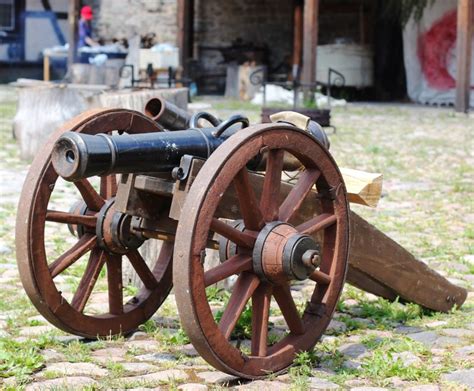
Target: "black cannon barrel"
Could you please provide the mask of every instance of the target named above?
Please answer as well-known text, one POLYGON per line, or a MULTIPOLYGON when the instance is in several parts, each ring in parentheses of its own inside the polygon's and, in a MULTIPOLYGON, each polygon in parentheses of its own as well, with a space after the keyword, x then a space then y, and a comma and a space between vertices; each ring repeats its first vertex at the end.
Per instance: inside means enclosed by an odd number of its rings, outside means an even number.
POLYGON ((226 135, 217 138, 212 135, 214 128, 196 130, 192 129, 181 131, 137 134, 108 135, 104 134, 91 135, 72 132, 67 132, 60 137, 56 143, 52 155, 52 163, 57 173, 65 179, 72 181, 96 175, 105 175, 113 173, 162 172, 170 170, 179 165, 182 156, 186 154, 204 158, 208 158, 212 152, 234 132, 229 131, 226 135))
MULTIPOLYGON (((52 155, 52 163, 57 173, 65 179, 72 181, 96 175, 106 175, 114 173, 167 172, 180 165, 181 158, 185 155, 190 155, 206 159, 228 138, 239 130, 240 124, 236 123, 223 132, 219 132, 219 128, 205 128, 136 134, 109 135, 103 134, 91 135, 73 132, 64 133, 55 144, 52 155)), ((266 154, 263 153, 248 163, 247 167, 252 170, 265 171, 266 154)), ((329 148, 329 142, 323 130, 318 126, 314 129, 308 126, 308 132, 321 142, 325 147, 329 148)), ((284 169, 290 171, 301 168, 301 163, 290 154, 285 154, 284 169)))
POLYGON ((165 128, 171 130, 181 130, 188 129, 191 117, 191 114, 171 103, 161 98, 151 98, 145 106, 145 114, 161 125, 165 128))

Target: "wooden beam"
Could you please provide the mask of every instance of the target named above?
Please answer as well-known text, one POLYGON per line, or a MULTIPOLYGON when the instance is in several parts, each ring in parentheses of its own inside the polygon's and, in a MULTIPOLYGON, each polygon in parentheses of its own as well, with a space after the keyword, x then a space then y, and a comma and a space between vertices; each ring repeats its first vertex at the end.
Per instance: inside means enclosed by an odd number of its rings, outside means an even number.
POLYGON ((416 303, 426 308, 438 311, 448 312, 454 307, 460 307, 466 299, 468 291, 453 284, 422 262, 416 259, 411 253, 354 212, 350 212, 350 233, 351 237, 350 244, 349 262, 350 268, 346 280, 360 288, 393 300, 393 295, 399 296, 401 300, 416 303))
POLYGON ((304 26, 303 43, 303 58, 302 81, 303 84, 308 84, 316 82, 316 57, 318 41, 318 27, 319 5, 319 0, 305 0, 304 5, 304 11, 303 22, 304 26))
POLYGON ((347 192, 349 202, 372 207, 376 207, 381 197, 382 187, 383 175, 379 173, 372 173, 341 167, 340 170, 344 180, 347 192))
POLYGON ((455 108, 457 112, 468 112, 470 102, 471 82, 470 78, 471 70, 471 57, 473 33, 474 5, 474 0, 458 0, 457 21, 457 66, 456 89, 456 104, 455 108))
POLYGON ((183 68, 184 75, 188 76, 189 59, 193 56, 193 39, 194 7, 194 0, 178 0, 177 25, 178 23, 177 45, 180 50, 180 63, 183 68))
POLYGON ((69 3, 68 15, 69 35, 68 65, 68 75, 72 70, 72 65, 76 59, 77 51, 78 25, 79 14, 80 0, 70 0, 69 3))

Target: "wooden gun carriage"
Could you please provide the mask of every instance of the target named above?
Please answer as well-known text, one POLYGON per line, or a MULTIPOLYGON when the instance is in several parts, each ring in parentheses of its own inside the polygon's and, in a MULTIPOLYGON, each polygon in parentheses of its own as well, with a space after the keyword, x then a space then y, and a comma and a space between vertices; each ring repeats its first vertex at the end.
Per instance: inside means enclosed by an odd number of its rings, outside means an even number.
POLYGON ((193 116, 163 101, 154 99, 148 104, 144 114, 129 110, 115 109, 87 112, 66 124, 53 135, 33 162, 22 191, 16 227, 17 256, 21 279, 29 298, 46 319, 66 332, 91 337, 130 333, 155 313, 174 286, 176 300, 183 327, 198 352, 211 364, 222 371, 246 378, 257 378, 286 369, 292 363, 296 353, 313 347, 329 324, 345 281, 374 294, 393 300, 398 297, 438 311, 446 311, 465 302, 466 291, 453 285, 349 209, 349 201, 357 201, 356 195, 347 192, 344 178, 330 154, 328 138, 317 124, 299 116, 286 113, 276 117, 276 122, 250 126, 246 118, 237 115, 223 122, 204 112, 193 116), (47 227, 52 224, 65 225, 78 240, 54 260, 48 253, 51 239, 47 227), (66 212, 54 209, 55 189, 61 178, 72 181, 81 199, 66 212), (217 315, 206 293, 210 287, 231 278, 235 279, 229 300, 217 315), (87 311, 87 304, 104 268, 106 272, 108 308, 99 313, 87 311), (251 346, 236 344, 233 331, 246 307, 251 303, 251 346), (59 280, 62 273, 81 261, 84 265, 77 289, 68 296, 61 291, 59 280), (268 336, 270 310, 278 308, 287 323, 287 332, 275 341, 268 336), (128 261, 142 282, 142 288, 128 299, 123 282, 123 266, 128 261), (291 288, 294 281, 305 281, 312 286, 305 308, 295 302, 291 288), (150 238, 161 240, 161 249, 154 259, 145 259, 138 250, 150 238), (209 265, 209 254, 215 250, 219 252, 219 263, 209 265), (286 171, 296 172, 292 182, 282 180, 286 171), (211 124, 206 128, 198 127, 200 117, 211 124), (91 183, 94 176, 99 176, 97 188, 91 183))

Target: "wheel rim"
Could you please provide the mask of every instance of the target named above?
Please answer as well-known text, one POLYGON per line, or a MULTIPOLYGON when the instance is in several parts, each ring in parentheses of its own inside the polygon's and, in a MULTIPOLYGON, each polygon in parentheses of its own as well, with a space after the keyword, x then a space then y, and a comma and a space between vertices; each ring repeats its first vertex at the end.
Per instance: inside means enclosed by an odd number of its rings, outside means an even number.
MULTIPOLYGON (((16 227, 16 239, 17 259, 22 283, 30 299, 43 316, 56 326, 67 332, 91 338, 130 332, 151 317, 167 296, 172 286, 171 266, 173 243, 164 242, 160 253, 150 270, 137 250, 130 251, 126 254, 111 254, 101 249, 96 241, 95 228, 99 212, 108 200, 114 197, 117 188, 115 175, 100 178, 100 190, 96 191, 87 179, 74 183, 87 208, 82 209, 89 212, 80 214, 47 210, 58 177, 51 163, 51 151, 56 140, 65 131, 74 131, 92 134, 116 131, 134 133, 159 131, 157 125, 142 114, 134 111, 118 109, 110 110, 92 110, 81 115, 68 122, 52 136, 33 162, 22 189, 16 227), (86 227, 84 232, 73 246, 51 262, 47 255, 45 226, 46 221, 61 224, 68 224, 70 228, 79 226, 86 227), (73 297, 67 300, 57 286, 53 278, 89 253, 86 267, 73 297), (103 267, 107 269, 107 278, 109 311, 97 314, 85 314, 84 309, 103 267), (128 303, 123 303, 122 268, 123 257, 128 259, 145 285, 128 303)), ((77 206, 73 210, 80 210, 77 206)))
MULTIPOLYGON (((296 352, 311 349, 327 327, 342 289, 345 277, 348 247, 348 207, 342 178, 334 161, 325 149, 306 133, 292 127, 279 124, 256 126, 242 130, 223 144, 209 159, 195 179, 182 212, 186 219, 179 222, 174 257, 176 263, 174 274, 176 299, 183 326, 197 350, 206 360, 220 370, 246 378, 257 378, 286 369, 293 362, 296 352), (304 314, 301 318, 291 295, 289 283, 279 279, 281 267, 275 277, 271 273, 271 260, 261 263, 264 275, 257 268, 255 262, 255 245, 264 230, 286 229, 289 238, 295 236, 291 223, 295 217, 301 204, 315 182, 321 196, 321 213, 298 224, 296 231, 313 235, 320 230, 325 230, 320 269, 311 273, 311 279, 318 281, 304 314), (241 252, 213 269, 204 271, 203 256, 210 230, 238 243, 241 252), (244 232, 223 226, 221 221, 214 218, 219 201, 232 183, 235 189, 246 228, 244 232), (218 325, 213 315, 206 296, 205 287, 232 274, 239 276, 218 325), (277 202, 283 161, 283 151, 292 153, 305 167, 296 185, 281 205, 277 202), (252 332, 249 355, 237 348, 228 339, 248 300, 252 300, 252 332), (245 166, 259 151, 268 150, 267 168, 260 202, 250 189, 248 172, 245 166), (268 344, 268 316, 272 297, 279 306, 291 332, 273 345, 268 344), (279 221, 276 228, 270 226, 274 221, 279 221)), ((269 242, 266 252, 271 251, 273 243, 269 242)))

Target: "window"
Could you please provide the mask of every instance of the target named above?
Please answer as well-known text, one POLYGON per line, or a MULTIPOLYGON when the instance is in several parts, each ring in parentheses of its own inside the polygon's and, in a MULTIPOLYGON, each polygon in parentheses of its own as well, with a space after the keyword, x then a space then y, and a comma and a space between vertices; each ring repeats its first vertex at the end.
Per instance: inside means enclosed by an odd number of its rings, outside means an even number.
POLYGON ((14 4, 14 0, 0 0, 0 30, 10 31, 15 29, 15 19, 14 4))

